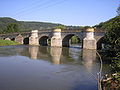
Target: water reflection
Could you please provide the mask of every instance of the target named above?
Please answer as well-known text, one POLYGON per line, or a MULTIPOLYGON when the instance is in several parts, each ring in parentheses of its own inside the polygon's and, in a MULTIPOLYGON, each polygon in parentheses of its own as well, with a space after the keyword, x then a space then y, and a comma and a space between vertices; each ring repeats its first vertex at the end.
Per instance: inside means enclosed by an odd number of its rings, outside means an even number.
POLYGON ((37 59, 38 54, 39 46, 30 46, 29 49, 30 58, 33 59, 37 59))
POLYGON ((82 50, 82 57, 84 66, 90 71, 92 70, 93 66, 93 64, 96 60, 96 50, 82 50))
POLYGON ((60 64, 60 61, 62 52, 62 48, 60 47, 51 47, 50 50, 51 50, 50 53, 52 57, 52 62, 55 64, 60 64))
POLYGON ((36 46, 15 46, 17 47, 13 46, 9 46, 11 47, 4 48, 0 48, 1 49, 0 51, 0 55, 4 55, 2 54, 9 56, 7 55, 11 56, 16 55, 20 55, 28 57, 32 59, 42 60, 46 60, 55 64, 68 64, 72 62, 78 62, 80 65, 82 59, 82 62, 83 60, 85 66, 90 69, 91 68, 93 63, 96 59, 96 51, 94 50, 84 50, 80 51, 82 50, 78 48, 68 48, 62 47, 64 48, 58 47, 52 47, 36 46), (9 50, 12 53, 8 53, 9 50))
MULTIPOLYGON (((53 64, 58 64, 56 65, 60 64, 73 65, 77 65, 77 66, 81 65, 85 67, 87 71, 88 72, 96 74, 98 71, 99 73, 99 64, 95 63, 97 62, 96 55, 96 50, 82 50, 78 48, 66 48, 62 47, 64 48, 58 47, 49 47, 33 46, 29 46, 29 50, 28 48, 29 51, 27 56, 27 49, 21 49, 23 50, 22 53, 22 54, 26 52, 25 56, 26 55, 27 57, 31 57, 29 58, 36 60, 34 59, 40 60, 47 61, 53 64)), ((63 72, 64 71, 68 71, 69 72, 70 70, 74 70, 74 68, 71 68, 71 66, 68 68, 64 68, 63 72)))

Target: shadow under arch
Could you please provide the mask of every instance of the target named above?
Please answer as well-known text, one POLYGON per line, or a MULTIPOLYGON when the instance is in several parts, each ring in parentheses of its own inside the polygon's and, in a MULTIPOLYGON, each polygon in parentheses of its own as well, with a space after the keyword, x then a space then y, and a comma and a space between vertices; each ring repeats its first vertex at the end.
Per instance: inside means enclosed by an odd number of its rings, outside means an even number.
POLYGON ((100 50, 104 48, 105 38, 106 37, 101 37, 97 42, 97 50, 100 50))
POLYGON ((78 40, 78 44, 79 42, 80 44, 81 40, 76 34, 68 34, 70 35, 66 35, 63 39, 62 42, 62 46, 65 47, 69 47, 71 44, 71 38, 74 36, 76 36, 78 40))
POLYGON ((40 47, 41 46, 48 46, 48 41, 49 37, 47 36, 42 36, 39 40, 40 47))
POLYGON ((15 38, 12 38, 11 41, 15 41, 15 38))
POLYGON ((23 44, 29 44, 29 37, 27 37, 23 39, 23 44))

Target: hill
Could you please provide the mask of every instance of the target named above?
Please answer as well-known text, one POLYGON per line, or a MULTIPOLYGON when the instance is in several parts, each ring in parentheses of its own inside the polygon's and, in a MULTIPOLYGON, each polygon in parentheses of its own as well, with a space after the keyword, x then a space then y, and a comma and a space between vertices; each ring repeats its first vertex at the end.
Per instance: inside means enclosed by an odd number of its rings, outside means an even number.
POLYGON ((1 33, 5 31, 6 30, 8 25, 12 23, 15 23, 19 25, 20 31, 26 31, 36 29, 40 30, 43 29, 50 29, 57 26, 61 25, 63 24, 46 23, 42 22, 32 22, 22 21, 18 21, 12 18, 6 17, 2 17, 4 18, 0 18, 0 31, 1 33))
POLYGON ((0 33, 9 33, 12 31, 7 31, 9 26, 9 30, 10 29, 14 27, 14 23, 16 27, 17 24, 20 30, 18 31, 29 31, 37 29, 37 30, 41 30, 52 29, 56 27, 63 26, 67 28, 68 29, 80 29, 81 28, 82 29, 86 27, 85 25, 85 27, 81 26, 68 26, 56 23, 41 22, 29 21, 18 21, 12 18, 8 17, 0 17, 0 33), (13 25, 10 25, 11 24, 13 25))
POLYGON ((47 29, 50 29, 60 25, 62 24, 47 23, 43 22, 33 22, 35 21, 31 22, 19 21, 20 27, 22 30, 22 31, 35 30, 33 29, 41 30, 45 29, 43 30, 47 29))

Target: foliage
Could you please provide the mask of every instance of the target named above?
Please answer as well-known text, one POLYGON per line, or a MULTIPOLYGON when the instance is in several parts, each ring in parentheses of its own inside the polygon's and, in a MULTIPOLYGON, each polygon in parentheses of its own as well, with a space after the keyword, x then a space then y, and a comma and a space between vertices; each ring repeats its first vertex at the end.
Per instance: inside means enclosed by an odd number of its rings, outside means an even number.
POLYGON ((76 44, 80 43, 80 41, 77 36, 73 36, 71 39, 71 44, 76 44))
POLYGON ((110 80, 105 81, 103 84, 103 88, 106 90, 120 90, 120 16, 116 16, 116 17, 111 19, 108 21, 103 23, 103 22, 98 25, 97 28, 100 28, 105 30, 106 32, 105 36, 104 37, 105 42, 103 43, 107 46, 110 46, 106 48, 108 49, 107 50, 106 52, 107 58, 109 55, 110 59, 108 59, 112 62, 110 64, 111 70, 111 74, 110 75, 112 76, 106 78, 109 79, 110 77, 110 80), (112 73, 116 74, 115 77, 112 73))
POLYGON ((36 29, 39 30, 43 30, 52 29, 57 26, 62 25, 60 24, 49 23, 41 22, 30 22, 20 21, 19 22, 21 25, 20 29, 21 27, 22 31, 28 31, 36 29))
POLYGON ((103 22, 96 26, 96 28, 102 29, 106 31, 106 33, 102 41, 104 41, 105 46, 105 50, 106 54, 103 56, 110 57, 109 60, 111 60, 111 65, 110 63, 112 73, 120 72, 120 16, 117 16, 105 22, 103 22))
POLYGON ((120 73, 120 52, 116 52, 114 57, 111 57, 112 61, 111 59, 111 64, 110 65, 112 73, 120 73))
POLYGON ((105 24, 105 28, 107 32, 105 36, 105 38, 108 44, 112 46, 111 47, 110 49, 112 49, 116 51, 116 50, 119 51, 120 51, 120 16, 118 16, 112 19, 108 22, 105 24))
POLYGON ((86 26, 84 27, 85 29, 92 28, 90 26, 86 26))
POLYGON ((38 30, 42 30, 51 29, 57 26, 62 25, 60 24, 49 23, 39 22, 29 22, 25 21, 27 22, 23 21, 18 21, 14 19, 7 17, 2 17, 4 18, 0 18, 0 33, 8 33, 11 31, 7 31, 8 26, 10 30, 13 31, 12 26, 13 25, 9 26, 9 25, 14 23, 18 24, 21 31, 28 31, 36 29, 38 30))
POLYGON ((5 40, 0 40, 0 46, 4 46, 11 45, 18 45, 19 43, 13 41, 5 40))
POLYGON ((119 17, 120 15, 120 4, 118 8, 117 9, 117 13, 119 17))
POLYGON ((107 74, 105 78, 107 78, 102 81, 102 86, 103 90, 120 90, 120 73, 116 73, 114 74, 108 74, 110 75, 107 74))
POLYGON ((62 25, 58 25, 60 26, 56 26, 55 28, 60 29, 66 29, 66 26, 62 25))
POLYGON ((7 26, 11 23, 19 23, 14 19, 10 18, 6 17, 7 18, 4 17, 2 18, 0 18, 0 33, 5 33, 7 29, 7 26))
POLYGON ((6 33, 19 32, 20 31, 19 26, 20 25, 16 23, 12 23, 8 25, 6 31, 5 29, 5 33, 6 33))
POLYGON ((108 51, 111 52, 112 52, 111 59, 112 61, 110 67, 111 65, 111 70, 113 73, 120 72, 120 16, 118 16, 116 17, 112 19, 111 19, 105 23, 104 28, 105 28, 107 32, 106 31, 105 39, 106 43, 105 44, 109 45, 108 51))
POLYGON ((116 16, 116 17, 109 20, 105 22, 100 23, 99 25, 96 25, 96 28, 101 29, 106 31, 105 38, 104 36, 105 44, 110 46, 109 49, 110 50, 115 50, 120 51, 120 16, 116 16))
POLYGON ((111 71, 114 73, 120 73, 120 60, 112 60, 112 63, 110 64, 111 68, 111 71))
POLYGON ((70 29, 68 30, 73 29, 85 29, 86 26, 66 26, 66 29, 70 29))

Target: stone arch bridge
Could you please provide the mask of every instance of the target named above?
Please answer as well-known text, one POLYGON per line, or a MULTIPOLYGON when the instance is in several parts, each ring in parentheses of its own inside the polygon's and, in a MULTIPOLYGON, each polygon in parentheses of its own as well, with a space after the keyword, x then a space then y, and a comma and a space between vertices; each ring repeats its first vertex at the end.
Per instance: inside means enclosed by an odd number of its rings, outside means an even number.
POLYGON ((103 36, 104 36, 105 32, 93 30, 95 29, 91 28, 90 28, 86 30, 81 29, 77 30, 79 29, 74 29, 70 30, 72 29, 67 30, 69 29, 63 30, 59 29, 49 30, 33 30, 30 32, 24 32, 16 33, 4 34, 0 34, 0 39, 11 40, 13 40, 22 44, 36 45, 47 46, 48 44, 48 40, 51 39, 51 41, 50 45, 53 46, 58 46, 63 47, 61 46, 69 47, 70 43, 69 45, 69 40, 70 40, 72 36, 78 36, 78 38, 82 41, 82 45, 84 49, 97 49, 98 46, 100 49, 101 45, 102 44, 98 43, 103 36))

